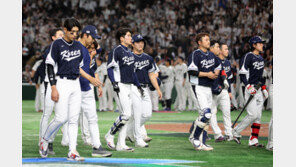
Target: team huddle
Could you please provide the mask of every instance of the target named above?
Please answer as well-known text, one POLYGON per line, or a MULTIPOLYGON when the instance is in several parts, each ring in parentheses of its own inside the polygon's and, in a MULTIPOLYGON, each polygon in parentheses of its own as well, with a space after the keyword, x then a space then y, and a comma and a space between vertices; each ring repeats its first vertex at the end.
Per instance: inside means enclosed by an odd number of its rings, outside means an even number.
MULTIPOLYGON (((165 110, 171 110, 171 96, 174 79, 171 74, 175 74, 175 84, 178 96, 174 106, 181 111, 186 109, 186 98, 182 91, 186 90, 186 94, 191 100, 191 106, 196 106, 199 115, 190 128, 189 140, 195 149, 209 151, 214 148, 206 143, 208 137, 207 132, 210 124, 214 132, 215 141, 234 141, 240 145, 241 132, 251 124, 252 133, 249 139, 249 146, 256 147, 264 147, 258 141, 263 103, 268 96, 263 75, 264 61, 259 53, 263 51, 263 40, 258 36, 252 37, 249 42, 252 50, 243 57, 240 64, 239 76, 245 87, 244 95, 246 100, 251 96, 253 98, 247 106, 247 116, 233 129, 231 125, 231 118, 230 114, 232 97, 231 92, 231 81, 233 77, 231 70, 231 65, 228 59, 228 45, 215 41, 211 41, 208 33, 200 33, 195 37, 199 48, 192 52, 188 58, 186 66, 183 57, 178 57, 174 70, 170 65, 171 61, 167 59, 164 66, 158 58, 154 59, 144 52, 146 41, 140 34, 134 34, 127 28, 119 28, 116 34, 116 38, 120 44, 112 49, 109 53, 107 63, 103 66, 103 61, 99 54, 102 50, 96 41, 102 38, 98 35, 96 27, 87 24, 81 31, 81 25, 75 18, 65 20, 63 29, 53 29, 50 34, 52 42, 43 55, 43 61, 40 65, 44 76, 41 88, 41 94, 44 99, 43 114, 40 122, 39 141, 39 152, 41 157, 46 157, 50 154, 54 154, 53 147, 53 142, 58 131, 62 128, 63 136, 61 144, 70 148, 67 156, 68 160, 83 161, 76 148, 77 142, 79 119, 85 143, 93 147, 92 156, 97 157, 110 157, 113 153, 103 148, 100 139, 94 90, 97 86, 98 96, 103 97, 106 93, 102 86, 112 86, 115 100, 119 110, 119 114, 105 136, 107 147, 111 150, 133 152, 135 149, 126 145, 126 139, 132 141, 136 147, 148 147, 151 140, 148 136, 144 125, 152 117, 152 110, 158 110, 158 99, 165 105, 165 110), (223 113, 225 132, 225 137, 218 125, 216 116, 218 106, 223 113), (49 123, 49 119, 54 109, 55 113, 54 119, 49 123), (118 133, 118 139, 116 145, 113 137, 118 133), (256 89, 259 83, 261 88, 256 89)), ((272 149, 272 133, 267 147, 272 149)), ((107 108, 106 98, 101 104, 107 108)))

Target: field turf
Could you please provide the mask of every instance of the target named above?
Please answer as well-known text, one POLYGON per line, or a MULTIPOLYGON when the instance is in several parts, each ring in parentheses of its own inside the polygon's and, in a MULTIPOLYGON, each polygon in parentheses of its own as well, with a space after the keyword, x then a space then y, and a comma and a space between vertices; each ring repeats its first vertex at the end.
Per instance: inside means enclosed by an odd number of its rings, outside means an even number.
MULTIPOLYGON (((184 160, 203 161, 203 163, 196 163, 172 164, 169 166, 221 166, 230 167, 246 166, 267 167, 273 165, 273 153, 263 148, 248 148, 248 137, 243 137, 242 144, 238 145, 233 141, 229 142, 215 143, 213 139, 207 142, 209 144, 214 147, 214 150, 209 152, 203 151, 195 151, 188 139, 189 133, 177 133, 173 132, 147 129, 148 135, 154 139, 149 144, 149 148, 136 148, 135 152, 129 153, 112 151, 112 158, 130 158, 153 159, 167 159, 184 160)), ((34 107, 34 101, 27 101, 23 101, 22 108, 22 158, 39 158, 38 146, 39 134, 39 124, 42 113, 35 112, 34 107)), ((190 123, 197 118, 197 112, 191 111, 185 111, 180 113, 153 113, 151 120, 146 124, 185 123, 190 123)), ((116 112, 98 112, 99 128, 103 147, 106 148, 106 143, 104 139, 104 136, 118 115, 116 112)), ((65 157, 68 151, 68 147, 62 147, 60 143, 62 136, 61 132, 59 132, 54 142, 54 147, 55 155, 49 155, 49 157, 65 157)), ((77 149, 82 157, 91 157, 92 150, 90 146, 83 145, 80 129, 79 129, 77 149)), ((271 111, 263 111, 262 116, 262 123, 268 123, 271 116, 271 111)), ((231 113, 232 117, 232 121, 234 121, 240 111, 234 111, 231 113)), ((259 139, 262 144, 267 145, 267 137, 260 137, 259 139)), ((217 117, 218 121, 222 121, 222 115, 219 111, 217 117)), ((127 145, 134 147, 134 144, 127 141, 127 145)), ((160 165, 153 165, 136 165, 139 166, 162 166, 160 165)), ((241 118, 245 116, 244 112, 241 118)), ((214 138, 211 134, 210 138, 214 138)))

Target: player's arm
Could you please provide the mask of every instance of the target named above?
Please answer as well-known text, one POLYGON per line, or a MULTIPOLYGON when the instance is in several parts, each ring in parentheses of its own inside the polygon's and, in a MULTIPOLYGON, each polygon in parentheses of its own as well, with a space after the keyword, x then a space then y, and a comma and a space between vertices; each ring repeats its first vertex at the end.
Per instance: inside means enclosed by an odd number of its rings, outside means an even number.
POLYGON ((157 78, 158 76, 159 69, 152 58, 151 58, 150 62, 151 66, 149 69, 148 74, 150 81, 153 86, 156 90, 158 94, 160 100, 161 98, 162 100, 162 93, 158 84, 157 78))
MULTIPOLYGON (((98 87, 99 95, 99 97, 102 97, 102 86, 100 84, 98 87)), ((95 75, 95 78, 99 80, 99 76, 98 73, 93 74, 95 75)))
POLYGON ((59 98, 59 94, 57 89, 56 86, 56 82, 57 82, 55 77, 54 66, 56 64, 58 55, 58 52, 57 52, 59 48, 58 44, 53 41, 51 45, 47 56, 46 57, 46 62, 45 60, 48 75, 49 83, 50 83, 52 92, 51 93, 51 98, 54 102, 58 102, 59 98))
POLYGON ((101 84, 100 80, 97 78, 95 78, 88 74, 81 68, 80 69, 80 75, 90 81, 90 83, 94 85, 96 87, 100 86, 101 84))
POLYGON ((240 79, 244 84, 246 87, 249 83, 247 79, 246 76, 248 73, 249 75, 249 67, 250 61, 248 57, 250 56, 246 55, 245 55, 240 62, 240 66, 239 75, 240 79))

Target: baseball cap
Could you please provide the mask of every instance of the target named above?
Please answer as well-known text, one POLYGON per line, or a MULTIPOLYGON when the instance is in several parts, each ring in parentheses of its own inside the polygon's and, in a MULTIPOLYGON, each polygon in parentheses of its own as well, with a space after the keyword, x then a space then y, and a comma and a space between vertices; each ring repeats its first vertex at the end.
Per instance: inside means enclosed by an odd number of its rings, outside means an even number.
POLYGON ((261 40, 263 39, 259 36, 253 36, 255 37, 251 37, 249 41, 249 43, 252 47, 253 44, 260 43, 265 43, 265 40, 261 40))
POLYGON ((143 41, 145 42, 144 38, 139 34, 135 35, 132 37, 132 43, 136 42, 143 41))
POLYGON ((100 37, 97 33, 97 30, 95 26, 91 25, 88 25, 84 27, 82 31, 82 33, 85 33, 90 35, 95 39, 101 39, 101 35, 100 37))

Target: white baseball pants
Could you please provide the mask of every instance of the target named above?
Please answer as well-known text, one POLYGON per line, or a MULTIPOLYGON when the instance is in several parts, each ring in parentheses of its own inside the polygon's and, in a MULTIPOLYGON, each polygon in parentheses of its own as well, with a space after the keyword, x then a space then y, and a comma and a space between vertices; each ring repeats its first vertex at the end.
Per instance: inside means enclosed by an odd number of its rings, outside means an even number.
POLYGON ((128 132, 134 134, 135 139, 136 141, 143 140, 141 130, 142 132, 141 127, 151 118, 152 114, 152 108, 151 101, 148 88, 143 88, 144 92, 144 97, 142 98, 140 93, 137 88, 138 87, 134 87, 133 90, 132 94, 133 110, 133 116, 130 120, 128 124, 128 132))
MULTIPOLYGON (((256 123, 260 124, 261 123, 261 119, 263 106, 263 95, 261 89, 261 87, 254 96, 254 97, 250 102, 246 108, 247 114, 247 115, 234 129, 234 133, 232 134, 236 137, 240 137, 241 136, 240 133, 252 123, 256 123)), ((245 88, 245 101, 247 101, 250 96, 251 95, 247 92, 247 88, 245 88)))
POLYGON ((269 98, 272 111, 272 115, 269 123, 269 134, 268 139, 267 148, 273 148, 273 84, 270 84, 269 91, 269 98))
POLYGON ((97 95, 99 103, 99 110, 102 111, 102 110, 106 111, 107 109, 107 93, 106 84, 103 88, 102 86, 102 97, 99 97, 99 90, 100 89, 96 88, 97 92, 97 95))
POLYGON ((159 99, 158 94, 156 90, 154 91, 150 91, 149 89, 152 105, 152 110, 157 111, 159 110, 159 99))
POLYGON ((223 119, 225 130, 225 135, 232 137, 231 119, 230 110, 230 98, 227 90, 225 89, 223 89, 221 93, 218 95, 213 95, 213 100, 211 110, 212 115, 211 118, 210 123, 213 130, 215 139, 220 138, 218 137, 222 136, 222 132, 218 125, 217 120, 217 108, 219 107, 221 110, 223 114, 223 119))
POLYGON ((77 137, 78 131, 78 122, 81 104, 81 92, 79 80, 78 78, 75 80, 62 79, 58 77, 57 76, 57 81, 56 86, 59 94, 59 98, 58 102, 55 103, 55 116, 54 118, 49 125, 44 135, 44 139, 48 141, 55 131, 60 128, 63 124, 69 121, 68 133, 69 139, 69 151, 76 150, 77 137))
POLYGON ((172 82, 170 83, 171 82, 167 82, 163 84, 164 92, 164 100, 172 99, 171 98, 172 90, 174 85, 173 84, 172 82))

